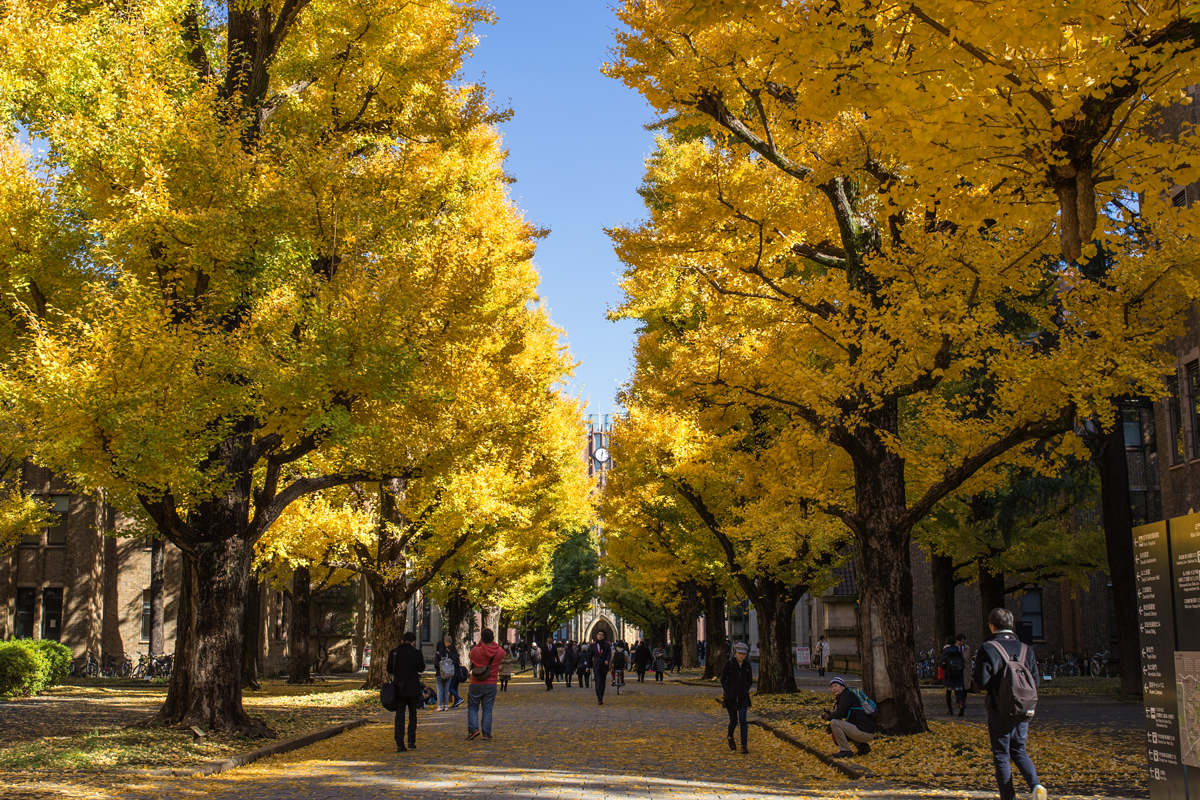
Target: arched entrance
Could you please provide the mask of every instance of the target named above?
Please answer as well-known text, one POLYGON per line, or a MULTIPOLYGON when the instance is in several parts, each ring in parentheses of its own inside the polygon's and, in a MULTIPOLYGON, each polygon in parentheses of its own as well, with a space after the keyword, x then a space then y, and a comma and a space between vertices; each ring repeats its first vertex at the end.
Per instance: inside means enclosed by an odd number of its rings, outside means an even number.
POLYGON ((598 632, 603 631, 605 634, 606 640, 611 642, 615 640, 615 629, 612 623, 606 617, 600 616, 592 623, 587 632, 586 641, 591 641, 595 639, 598 632))

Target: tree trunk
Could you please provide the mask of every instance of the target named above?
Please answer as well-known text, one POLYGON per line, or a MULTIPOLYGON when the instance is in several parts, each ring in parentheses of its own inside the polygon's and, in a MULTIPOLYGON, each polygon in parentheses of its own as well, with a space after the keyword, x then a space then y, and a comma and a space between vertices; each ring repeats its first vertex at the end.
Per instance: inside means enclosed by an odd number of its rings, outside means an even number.
POLYGON ((176 637, 172 662, 172 672, 169 680, 168 691, 163 707, 150 719, 152 723, 170 724, 169 721, 182 719, 187 709, 186 703, 191 691, 190 673, 186 665, 191 664, 192 652, 193 607, 192 602, 192 569, 189 564, 189 557, 185 552, 180 581, 176 625, 176 637))
POLYGON ((496 632, 497 641, 503 643, 508 643, 508 631, 511 626, 511 616, 507 610, 501 608, 498 616, 496 632))
POLYGON ((364 688, 377 690, 385 682, 388 654, 401 643, 407 621, 409 597, 393 586, 377 583, 371 587, 374 594, 372 636, 372 658, 364 688))
POLYGON ((940 651, 947 638, 956 635, 956 614, 955 597, 956 583, 954 577, 954 559, 950 556, 941 555, 931 551, 929 555, 932 574, 932 585, 934 609, 934 646, 940 651))
POLYGON ((978 569, 978 582, 982 612, 981 629, 982 637, 981 641, 985 641, 992 635, 987 620, 992 609, 1005 607, 1006 595, 1004 574, 993 574, 985 562, 981 560, 978 569))
MULTIPOLYGON (((214 731, 235 732, 258 736, 273 734, 267 726, 250 718, 243 709, 240 667, 245 634, 243 627, 253 549, 242 537, 236 535, 217 542, 196 544, 193 554, 185 557, 188 618, 180 627, 181 633, 177 643, 174 670, 186 674, 172 681, 160 718, 165 723, 199 727, 214 731)), ((181 624, 184 620, 184 600, 181 596, 181 624)))
POLYGON ((165 542, 160 536, 154 536, 151 540, 151 571, 150 584, 151 618, 149 642, 149 651, 151 656, 161 656, 164 652, 165 596, 164 588, 165 542))
MULTIPOLYGON (((459 587, 448 595, 445 607, 448 632, 465 665, 470 649, 469 618, 473 610, 463 588, 459 587)), ((543 639, 539 638, 537 643, 542 644, 543 639)))
POLYGON ((1113 599, 1121 688, 1123 694, 1140 696, 1142 692, 1137 605, 1131 507, 1129 492, 1128 466, 1120 404, 1116 402, 1116 420, 1113 429, 1104 435, 1099 455, 1102 513, 1113 599))
POLYGON ((261 640, 261 585, 256 574, 250 578, 244 610, 243 634, 244 638, 241 663, 241 677, 243 689, 259 689, 258 676, 258 665, 259 647, 261 640))
POLYGON ((496 641, 500 641, 499 622, 500 624, 501 609, 497 606, 484 606, 481 610, 481 623, 482 627, 490 628, 494 633, 496 641))
POLYGON ((705 622, 706 652, 704 680, 711 680, 719 678, 725 666, 727 642, 725 599, 714 587, 704 587, 702 591, 705 607, 705 622))
POLYGON ((859 643, 864 689, 877 702, 880 726, 897 734, 926 733, 927 725, 916 672, 913 627, 913 590, 911 568, 911 530, 897 528, 907 509, 904 460, 887 447, 879 431, 898 431, 898 406, 893 400, 885 405, 856 432, 849 451, 854 454, 856 515, 858 519, 858 572, 860 592, 859 643))
MULTIPOLYGON (((308 568, 303 566, 295 568, 290 592, 291 610, 288 633, 288 684, 306 684, 312 682, 311 672, 312 664, 309 642, 309 632, 311 613, 311 576, 308 568)), ((377 652, 373 645, 372 653, 377 652)))
POLYGON ((682 645, 682 668, 699 668, 699 661, 697 623, 701 612, 701 602, 695 582, 689 582, 685 589, 680 608, 679 620, 680 624, 680 641, 682 645))
POLYGON ((797 691, 791 652, 791 635, 796 596, 783 584, 770 579, 761 579, 758 583, 759 600, 753 604, 758 616, 759 652, 758 694, 793 693, 797 691))

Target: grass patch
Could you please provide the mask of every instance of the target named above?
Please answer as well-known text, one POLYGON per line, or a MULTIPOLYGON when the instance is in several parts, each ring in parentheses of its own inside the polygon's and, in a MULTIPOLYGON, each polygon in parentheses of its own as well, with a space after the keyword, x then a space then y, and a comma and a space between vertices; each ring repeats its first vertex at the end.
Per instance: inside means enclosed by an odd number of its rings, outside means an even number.
MULTIPOLYGON (((107 727, 62 736, 49 736, 0 742, 0 770, 11 771, 38 769, 61 771, 124 769, 153 769, 194 765, 255 749, 274 740, 293 738, 349 718, 366 716, 379 710, 377 691, 361 689, 361 680, 293 686, 280 681, 264 681, 262 690, 245 693, 244 704, 247 713, 266 722, 278 736, 273 740, 252 739, 234 734, 211 733, 203 746, 194 745, 191 731, 178 728, 107 727)), ((111 682, 90 681, 59 688, 53 693, 58 697, 39 712, 54 714, 58 703, 65 709, 81 701, 105 704, 135 697, 143 700, 165 697, 165 687, 147 687, 143 681, 130 686, 111 682)))

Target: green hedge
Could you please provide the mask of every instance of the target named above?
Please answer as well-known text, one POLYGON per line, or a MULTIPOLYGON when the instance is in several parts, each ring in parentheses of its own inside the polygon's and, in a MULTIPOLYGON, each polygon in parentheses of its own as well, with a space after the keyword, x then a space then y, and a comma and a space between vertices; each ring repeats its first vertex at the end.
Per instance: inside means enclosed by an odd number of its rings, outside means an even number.
POLYGON ((49 685, 58 684, 70 674, 74 659, 72 651, 64 645, 55 641, 43 639, 34 641, 35 645, 44 658, 49 662, 50 672, 49 685))
POLYGON ((33 640, 23 639, 0 643, 0 697, 31 696, 42 691, 50 684, 53 668, 51 662, 33 640))

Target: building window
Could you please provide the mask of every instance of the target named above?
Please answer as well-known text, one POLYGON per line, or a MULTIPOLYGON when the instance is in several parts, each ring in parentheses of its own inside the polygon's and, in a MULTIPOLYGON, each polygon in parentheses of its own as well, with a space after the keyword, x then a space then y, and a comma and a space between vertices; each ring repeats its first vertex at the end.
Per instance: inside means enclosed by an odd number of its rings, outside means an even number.
POLYGON ((70 495, 51 495, 49 499, 54 512, 57 516, 54 522, 46 527, 46 545, 51 546, 66 546, 69 517, 70 495))
POLYGON ((1036 640, 1044 639, 1044 634, 1042 604, 1042 591, 1035 589, 1026 591, 1021 598, 1022 621, 1028 624, 1031 635, 1036 640))
POLYGON ((427 598, 423 598, 422 607, 421 632, 421 642, 426 643, 431 643, 432 611, 432 605, 431 600, 427 598))
POLYGON ((1193 362, 1187 366, 1187 386, 1189 398, 1189 414, 1191 426, 1192 454, 1193 459, 1200 457, 1200 362, 1193 362))
POLYGON ((14 624, 14 638, 33 638, 34 624, 37 590, 33 588, 17 588, 14 624))
POLYGON ((151 637, 152 615, 152 591, 146 588, 143 592, 142 602, 141 625, 141 633, 140 640, 148 643, 151 637))
POLYGON ((1186 187, 1172 196, 1172 204, 1176 207, 1186 207, 1188 203, 1188 195, 1186 187))
POLYGON ((63 598, 64 590, 60 588, 45 588, 43 592, 42 605, 42 626, 41 638, 60 642, 62 633, 63 598))
POLYGON ((1184 459, 1184 433, 1179 381, 1178 376, 1174 374, 1167 382, 1169 395, 1168 400, 1168 414, 1170 429, 1169 433, 1171 440, 1172 464, 1182 463, 1184 459))

